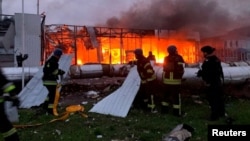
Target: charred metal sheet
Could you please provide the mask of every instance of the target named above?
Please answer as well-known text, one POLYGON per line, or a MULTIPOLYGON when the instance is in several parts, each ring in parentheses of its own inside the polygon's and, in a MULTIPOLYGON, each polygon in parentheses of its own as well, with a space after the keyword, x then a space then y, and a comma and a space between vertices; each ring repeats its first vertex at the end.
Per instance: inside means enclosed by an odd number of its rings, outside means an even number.
POLYGON ((88 33, 90 37, 90 42, 91 40, 92 47, 96 48, 99 47, 99 44, 96 37, 96 33, 94 27, 86 27, 88 33))
POLYGON ((43 86, 42 79, 43 74, 42 69, 41 67, 39 70, 28 83, 22 90, 18 95, 20 102, 20 108, 29 108, 33 106, 37 106, 41 104, 45 99, 48 93, 47 89, 43 86))
MULTIPOLYGON (((39 70, 28 83, 22 90, 18 95, 18 96, 20 100, 20 108, 30 108, 33 106, 38 106, 42 103, 43 103, 46 98, 48 93, 47 89, 43 86, 42 79, 43 74, 42 67, 39 70)), ((65 71, 64 78, 66 77, 68 71, 71 64, 72 55, 62 55, 62 56, 59 61, 59 68, 65 71)))
POLYGON ((111 115, 119 117, 126 117, 134 99, 139 89, 140 85, 140 79, 136 69, 136 66, 134 66, 130 71, 128 75, 122 85, 122 86, 112 93, 100 101, 95 105, 90 110, 89 112, 93 112, 102 114, 111 115))

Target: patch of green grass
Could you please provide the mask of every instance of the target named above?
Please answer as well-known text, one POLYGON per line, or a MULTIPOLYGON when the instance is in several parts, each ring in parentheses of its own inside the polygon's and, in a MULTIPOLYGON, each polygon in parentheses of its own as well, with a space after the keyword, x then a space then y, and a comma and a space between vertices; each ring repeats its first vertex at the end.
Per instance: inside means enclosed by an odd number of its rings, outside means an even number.
MULTIPOLYGON (((20 119, 20 124, 29 124, 44 123, 43 125, 25 128, 17 128, 21 139, 21 141, 53 141, 51 140, 60 141, 109 141, 117 139, 117 140, 132 141, 161 141, 163 135, 168 133, 179 124, 185 123, 193 127, 196 130, 190 140, 193 141, 207 141, 207 125, 216 124, 226 124, 225 119, 221 119, 213 122, 206 120, 209 115, 210 111, 206 102, 204 100, 202 104, 195 103, 189 98, 185 98, 183 101, 183 110, 188 114, 183 118, 175 117, 170 114, 168 115, 163 115, 159 113, 154 114, 150 113, 145 113, 142 111, 137 109, 131 108, 126 118, 122 118, 94 113, 89 113, 87 112, 93 105, 85 105, 85 112, 83 112, 89 116, 85 118, 76 113, 69 116, 67 120, 47 123, 55 117, 47 115, 35 115, 34 109, 19 109, 20 119)), ((229 114, 235 119, 234 124, 250 124, 250 110, 247 109, 250 105, 249 100, 237 99, 229 98, 226 103, 226 108, 229 114)))

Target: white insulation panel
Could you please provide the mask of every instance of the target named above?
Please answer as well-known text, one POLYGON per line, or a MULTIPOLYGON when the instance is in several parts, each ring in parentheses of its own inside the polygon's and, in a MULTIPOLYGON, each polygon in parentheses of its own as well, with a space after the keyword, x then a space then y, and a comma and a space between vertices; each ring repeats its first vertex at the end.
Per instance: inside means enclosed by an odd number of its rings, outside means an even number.
MULTIPOLYGON (((30 108, 33 106, 38 106, 42 103, 43 103, 46 98, 48 94, 47 88, 43 86, 42 77, 43 75, 42 66, 39 70, 27 84, 18 95, 18 96, 20 100, 20 108, 30 108)), ((72 55, 62 55, 59 61, 59 68, 65 71, 64 78, 65 78, 68 72, 69 68, 71 64, 72 55)))
POLYGON ((140 85, 140 79, 137 71, 136 66, 132 68, 131 69, 128 75, 122 85, 122 86, 112 93, 100 101, 95 105, 90 110, 89 112, 93 112, 102 114, 115 116, 120 117, 126 117, 137 93, 139 89, 140 85))

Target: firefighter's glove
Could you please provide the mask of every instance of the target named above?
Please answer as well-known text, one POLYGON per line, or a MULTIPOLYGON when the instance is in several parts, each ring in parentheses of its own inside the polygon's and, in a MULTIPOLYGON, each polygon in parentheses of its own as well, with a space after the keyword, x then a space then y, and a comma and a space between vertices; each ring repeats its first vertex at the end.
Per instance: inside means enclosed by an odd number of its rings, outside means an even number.
POLYGON ((28 54, 24 54, 22 58, 22 61, 26 60, 28 58, 28 54))
POLYGON ((11 105, 19 107, 20 103, 19 98, 16 96, 11 96, 13 97, 9 96, 4 96, 4 100, 7 101, 12 101, 13 104, 11 105))
POLYGON ((66 72, 60 69, 59 70, 58 74, 60 75, 64 75, 65 73, 66 72))
POLYGON ((202 70, 199 70, 197 73, 197 77, 202 77, 202 70))
POLYGON ((210 87, 212 85, 206 82, 204 84, 205 87, 210 87))
POLYGON ((12 100, 13 104, 11 105, 18 107, 20 106, 20 102, 18 98, 19 97, 12 97, 12 100))

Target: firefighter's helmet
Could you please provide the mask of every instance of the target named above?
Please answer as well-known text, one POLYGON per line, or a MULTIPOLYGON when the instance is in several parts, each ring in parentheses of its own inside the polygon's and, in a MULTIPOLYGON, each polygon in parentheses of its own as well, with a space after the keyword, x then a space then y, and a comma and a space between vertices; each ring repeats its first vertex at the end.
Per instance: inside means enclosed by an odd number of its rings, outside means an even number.
POLYGON ((175 54, 177 51, 177 49, 175 45, 172 45, 168 46, 167 50, 169 54, 175 54))
POLYGON ((207 45, 208 46, 203 46, 201 49, 201 51, 207 53, 208 54, 212 54, 215 50, 216 49, 212 47, 207 45))
POLYGON ((55 56, 59 56, 59 58, 62 54, 62 50, 60 48, 56 48, 53 53, 55 56))
POLYGON ((143 55, 143 53, 142 49, 135 49, 134 53, 136 54, 134 55, 143 55))

